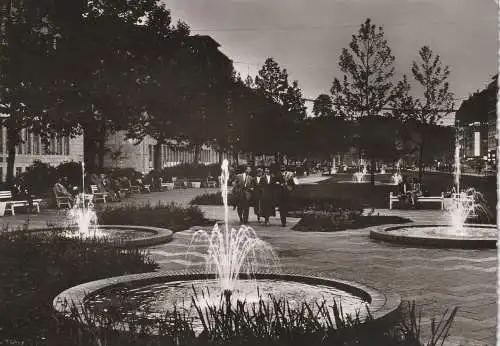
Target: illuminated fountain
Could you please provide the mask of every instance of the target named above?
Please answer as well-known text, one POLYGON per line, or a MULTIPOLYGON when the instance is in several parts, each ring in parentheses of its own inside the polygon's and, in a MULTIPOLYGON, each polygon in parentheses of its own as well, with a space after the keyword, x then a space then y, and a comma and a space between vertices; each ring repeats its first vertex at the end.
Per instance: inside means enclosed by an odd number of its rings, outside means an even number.
POLYGON ((396 172, 392 175, 391 180, 392 178, 392 183, 395 185, 399 185, 402 181, 403 180, 400 168, 400 160, 398 160, 398 161, 396 164, 396 172))
POLYGON ((461 175, 460 160, 460 145, 457 143, 455 147, 455 160, 454 187, 450 197, 446 212, 448 216, 449 225, 434 225, 436 224, 401 226, 385 228, 382 227, 373 229, 370 234, 372 238, 386 241, 418 245, 452 248, 496 248, 498 234, 496 225, 466 223, 473 218, 481 218, 487 221, 491 220, 491 213, 488 208, 484 196, 473 188, 468 188, 461 191, 460 180, 461 175))
POLYGON ((305 302, 313 306, 322 299, 339 301, 342 305, 343 314, 353 316, 358 313, 361 319, 367 318, 367 306, 375 319, 394 313, 401 302, 398 295, 387 296, 370 288, 355 283, 311 276, 287 273, 280 270, 278 259, 270 245, 258 238, 255 231, 246 225, 237 229, 231 228, 228 221, 227 186, 229 176, 227 160, 222 163, 221 190, 224 207, 224 225, 215 225, 212 230, 197 230, 194 234, 186 257, 204 258, 205 270, 199 271, 190 266, 185 273, 173 272, 159 272, 124 276, 91 282, 68 289, 54 299, 54 309, 67 315, 70 310, 66 301, 70 299, 79 312, 97 315, 105 314, 110 308, 124 318, 140 315, 153 319, 172 311, 182 311, 193 320, 193 326, 198 330, 202 329, 198 308, 208 309, 224 307, 229 302, 236 304, 242 302, 249 305, 249 313, 262 302, 268 304, 273 299, 285 299, 290 309, 302 309, 305 302), (196 253, 197 250, 207 249, 205 253, 196 253))
POLYGON ((81 163, 82 173, 82 192, 77 194, 74 202, 67 215, 67 226, 63 235, 66 237, 93 238, 105 238, 106 234, 99 229, 98 224, 97 214, 96 214, 91 196, 85 194, 85 166, 83 162, 81 163))

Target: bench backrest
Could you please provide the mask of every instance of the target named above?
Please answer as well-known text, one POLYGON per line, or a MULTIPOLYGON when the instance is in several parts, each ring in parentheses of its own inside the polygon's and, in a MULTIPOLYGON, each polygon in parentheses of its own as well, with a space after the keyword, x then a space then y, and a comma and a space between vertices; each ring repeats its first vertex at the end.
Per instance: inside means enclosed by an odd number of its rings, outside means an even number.
POLYGON ((10 191, 0 191, 0 199, 12 199, 12 192, 10 191))
POLYGON ((90 185, 92 193, 94 193, 98 191, 98 189, 97 185, 90 185))

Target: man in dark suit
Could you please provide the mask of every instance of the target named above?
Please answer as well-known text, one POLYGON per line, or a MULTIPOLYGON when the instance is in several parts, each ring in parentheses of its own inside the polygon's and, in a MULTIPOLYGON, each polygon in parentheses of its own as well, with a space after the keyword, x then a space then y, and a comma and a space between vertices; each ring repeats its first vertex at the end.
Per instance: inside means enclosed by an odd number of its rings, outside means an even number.
POLYGON ((254 178, 255 188, 254 190, 255 194, 255 208, 257 217, 260 223, 260 217, 263 217, 266 227, 269 223, 269 216, 275 216, 275 206, 274 202, 273 185, 274 177, 271 176, 270 171, 267 166, 264 170, 264 174, 258 174, 258 176, 254 178))
POLYGON ((251 175, 251 166, 246 166, 244 172, 237 175, 233 183, 233 193, 235 200, 240 223, 244 224, 248 224, 249 210, 250 204, 252 196, 253 184, 253 179, 251 175))

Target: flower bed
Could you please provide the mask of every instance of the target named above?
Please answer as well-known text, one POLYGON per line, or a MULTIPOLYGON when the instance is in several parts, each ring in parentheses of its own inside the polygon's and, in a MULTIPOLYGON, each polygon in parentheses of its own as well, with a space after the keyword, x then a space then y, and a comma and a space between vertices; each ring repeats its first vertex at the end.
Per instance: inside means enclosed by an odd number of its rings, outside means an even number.
POLYGON ((98 218, 100 223, 104 225, 112 225, 121 224, 147 226, 166 228, 174 231, 180 231, 188 229, 193 226, 203 226, 212 224, 204 216, 200 209, 195 206, 183 207, 174 203, 166 204, 159 203, 153 206, 149 204, 139 206, 133 205, 118 208, 110 207, 98 212, 98 218))

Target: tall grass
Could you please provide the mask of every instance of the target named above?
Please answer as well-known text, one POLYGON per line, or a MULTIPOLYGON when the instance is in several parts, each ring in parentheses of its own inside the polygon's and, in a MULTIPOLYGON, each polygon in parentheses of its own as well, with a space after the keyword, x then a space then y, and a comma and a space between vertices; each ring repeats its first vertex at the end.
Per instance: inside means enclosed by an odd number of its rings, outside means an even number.
POLYGON ((121 315, 113 312, 98 316, 93 315, 88 309, 79 314, 74 307, 69 319, 59 319, 61 326, 58 338, 70 346, 95 345, 173 345, 180 346, 203 345, 313 345, 404 346, 423 345, 432 346, 443 345, 449 334, 457 309, 445 312, 439 320, 433 320, 427 341, 422 337, 420 315, 414 302, 408 304, 400 312, 395 320, 389 323, 374 320, 368 310, 368 317, 362 319, 359 314, 347 317, 343 312, 342 305, 334 301, 330 302, 323 300, 310 304, 304 302, 294 308, 287 300, 271 296, 267 299, 260 299, 254 303, 232 299, 229 291, 222 293, 219 304, 200 304, 210 292, 194 291, 192 301, 199 322, 198 327, 194 326, 192 318, 181 308, 174 307, 172 311, 159 318, 151 318, 144 315, 129 315, 125 318, 121 315))

